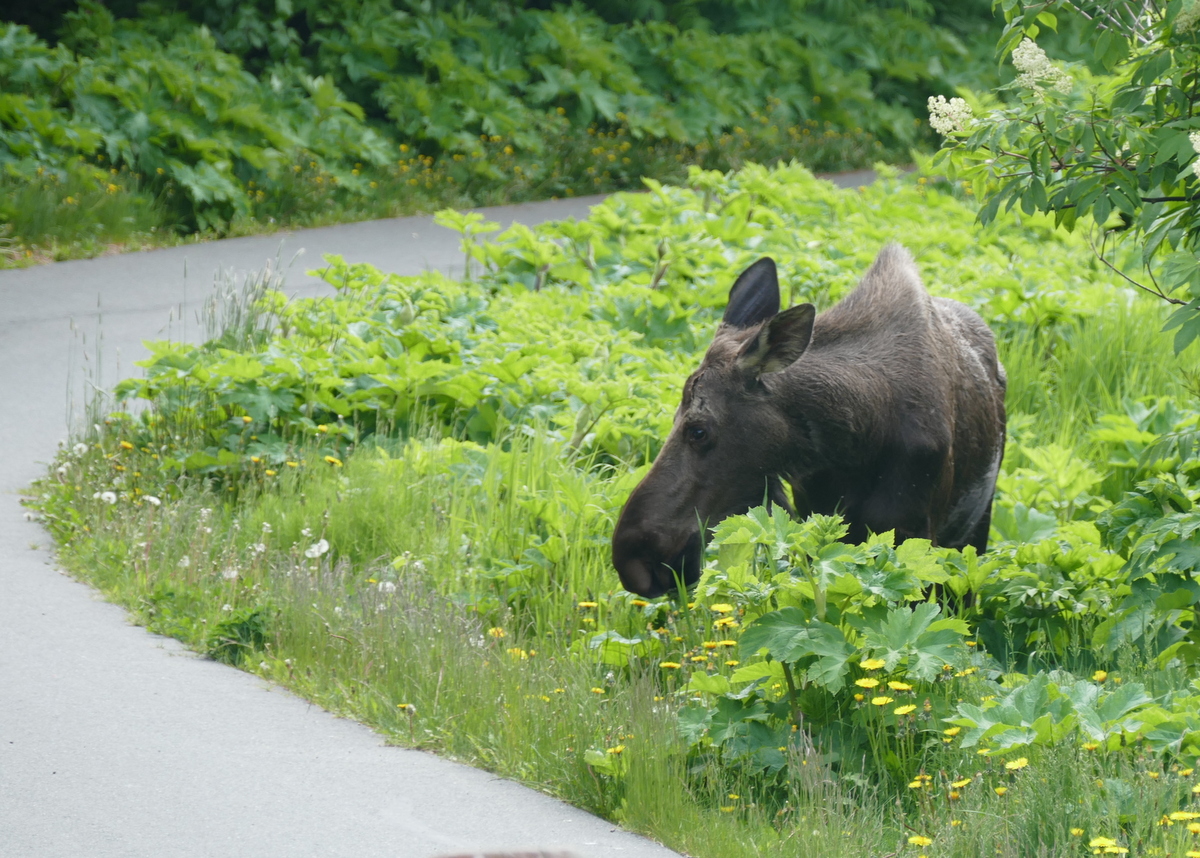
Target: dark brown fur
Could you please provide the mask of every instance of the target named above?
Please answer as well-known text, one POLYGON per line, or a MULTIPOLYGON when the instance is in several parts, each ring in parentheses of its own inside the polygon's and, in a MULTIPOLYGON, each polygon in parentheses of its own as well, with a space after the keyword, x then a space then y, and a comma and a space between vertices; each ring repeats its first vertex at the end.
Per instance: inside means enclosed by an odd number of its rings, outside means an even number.
POLYGON ((960 303, 927 295, 910 254, 897 244, 885 247, 856 289, 835 307, 817 317, 809 304, 780 313, 774 262, 764 259, 747 269, 734 285, 724 320, 698 369, 687 380, 671 433, 649 473, 628 499, 613 535, 613 561, 627 590, 651 597, 696 580, 700 569, 702 529, 769 499, 790 508, 781 481, 792 486, 796 515, 842 513, 850 527, 849 540, 861 541, 870 532, 896 531, 896 539, 927 538, 942 546, 986 548, 992 497, 1005 437, 1004 376, 989 329, 976 313, 960 303))

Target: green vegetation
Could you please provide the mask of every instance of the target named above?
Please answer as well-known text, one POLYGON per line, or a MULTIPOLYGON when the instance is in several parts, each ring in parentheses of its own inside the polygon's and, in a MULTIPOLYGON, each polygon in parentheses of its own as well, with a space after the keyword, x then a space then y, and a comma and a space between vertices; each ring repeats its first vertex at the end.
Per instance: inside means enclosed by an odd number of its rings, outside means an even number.
POLYGON ((108 243, 127 246, 474 205, 639 188, 641 177, 683 182, 689 163, 727 172, 746 163, 798 159, 814 170, 836 170, 907 158, 909 146, 930 139, 923 120, 926 96, 960 85, 990 86, 996 77, 985 58, 998 33, 986 3, 880 1, 821 4, 792 0, 747 4, 701 2, 525 4, 484 0, 453 4, 423 0, 362 0, 238 3, 106 4, 84 0, 25 12, 40 31, 0 22, 0 213, 7 263, 101 252, 108 243))
POLYGON ((156 344, 144 378, 119 385, 118 396, 148 406, 136 414, 116 409, 60 455, 31 502, 59 540, 62 562, 157 630, 374 726, 395 742, 432 749, 528 782, 697 856, 784 855, 1183 854, 1196 848, 1200 806, 1195 531, 1200 528, 1193 359, 1172 355, 1159 305, 1132 299, 1079 237, 1055 231, 1046 215, 1002 217, 980 230, 967 191, 922 176, 839 192, 799 167, 751 167, 726 175, 693 168, 685 188, 651 183, 650 193, 613 196, 584 220, 495 232, 476 215, 441 214, 462 232, 473 275, 460 283, 433 273, 403 278, 329 259, 335 297, 288 303, 269 289, 227 302, 204 345, 156 344), (687 600, 641 600, 621 591, 607 554, 614 518, 663 439, 682 382, 714 331, 731 281, 747 262, 768 253, 779 261, 786 300, 828 306, 851 288, 881 246, 898 238, 912 249, 931 291, 969 302, 993 325, 1009 375, 1010 438, 996 501, 992 550, 981 556, 878 535, 862 545, 841 544, 838 519, 794 521, 761 509, 722 522, 709 546, 703 579, 687 600))
POLYGON ((995 219, 1000 208, 1053 213, 1056 224, 1070 230, 1085 226, 1098 254, 1117 271, 1135 271, 1129 281, 1177 308, 1167 326, 1177 330, 1175 346, 1180 351, 1200 335, 1200 258, 1196 254, 1200 232, 1200 121, 1197 117, 1200 47, 1196 37, 1200 9, 1195 2, 1035 2, 996 0, 1008 20, 998 51, 1010 57, 1019 74, 1006 90, 1015 97, 1004 106, 987 97, 929 100, 934 123, 948 137, 942 152, 950 174, 970 179, 982 203, 980 221, 995 219), (1034 41, 1047 30, 1057 30, 1061 24, 1079 30, 1082 61, 1061 69, 1034 41))

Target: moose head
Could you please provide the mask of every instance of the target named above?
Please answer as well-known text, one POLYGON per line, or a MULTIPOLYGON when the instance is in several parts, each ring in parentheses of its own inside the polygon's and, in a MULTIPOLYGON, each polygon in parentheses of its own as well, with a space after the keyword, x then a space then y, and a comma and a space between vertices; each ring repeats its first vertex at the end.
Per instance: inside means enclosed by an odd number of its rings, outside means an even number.
POLYGON ((613 562, 626 589, 650 598, 676 588, 677 580, 688 586, 698 580, 704 529, 728 516, 742 513, 765 499, 788 505, 779 476, 797 442, 797 431, 777 405, 775 375, 798 360, 810 344, 816 312, 812 304, 803 304, 780 313, 780 296, 775 261, 764 257, 745 270, 733 285, 722 322, 699 368, 687 379, 671 431, 651 469, 625 505, 613 536, 613 562))

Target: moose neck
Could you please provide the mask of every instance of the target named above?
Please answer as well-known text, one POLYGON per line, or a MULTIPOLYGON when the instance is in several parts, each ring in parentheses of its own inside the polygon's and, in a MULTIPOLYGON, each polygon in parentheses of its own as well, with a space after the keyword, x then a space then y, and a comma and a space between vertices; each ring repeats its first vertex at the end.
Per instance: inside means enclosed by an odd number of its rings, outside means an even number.
POLYGON ((792 434, 789 445, 789 459, 782 470, 790 478, 800 478, 824 470, 832 461, 851 468, 865 464, 886 441, 886 415, 892 411, 891 397, 879 373, 863 362, 847 361, 845 356, 819 348, 815 345, 788 369, 764 378, 764 382, 786 415, 792 434))

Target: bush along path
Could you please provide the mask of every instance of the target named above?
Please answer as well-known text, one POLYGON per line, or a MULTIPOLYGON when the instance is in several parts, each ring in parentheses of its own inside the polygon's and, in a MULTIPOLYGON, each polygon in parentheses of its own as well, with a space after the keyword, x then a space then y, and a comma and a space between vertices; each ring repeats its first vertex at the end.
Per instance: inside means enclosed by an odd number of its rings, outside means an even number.
POLYGON ((66 14, 27 14, 39 31, 0 21, 0 262, 13 265, 210 237, 465 207, 640 188, 640 177, 682 182, 688 163, 726 171, 746 163, 798 159, 818 170, 866 168, 875 160, 908 160, 909 146, 933 142, 922 123, 926 95, 967 83, 991 86, 990 51, 999 31, 986 3, 934 3, 900 10, 860 1, 817 9, 807 4, 767 3, 754 14, 731 16, 723 4, 664 4, 665 20, 624 21, 617 3, 551 4, 542 10, 491 0, 454 4, 347 0, 334 4, 240 4, 236 16, 224 4, 176 3, 173 12, 120 17, 98 2, 83 2, 66 14))
POLYGON ((372 725, 399 743, 430 749, 521 779, 694 855, 1059 854, 1195 851, 1200 818, 1194 607, 1197 416, 1186 384, 1195 360, 1173 356, 1159 307, 1131 300, 1080 238, 1059 233, 1041 216, 1003 218, 979 230, 969 195, 919 174, 841 192, 798 167, 749 167, 731 174, 692 169, 686 184, 609 198, 585 219, 498 231, 479 214, 439 216, 461 232, 471 278, 399 277, 331 257, 332 299, 289 302, 269 292, 202 346, 162 342, 116 396, 145 410, 115 410, 60 455, 30 502, 59 542, 62 561, 158 631, 372 725), (758 508, 716 529, 699 586, 685 600, 641 600, 621 591, 607 559, 613 519, 663 439, 681 383, 711 336, 734 273, 764 253, 779 260, 786 301, 829 306, 849 290, 883 243, 898 238, 912 249, 931 291, 970 303, 993 325, 1009 375, 1010 440, 999 482, 990 552, 981 556, 881 534, 858 546, 841 543, 841 520, 820 516, 799 523, 758 508))

